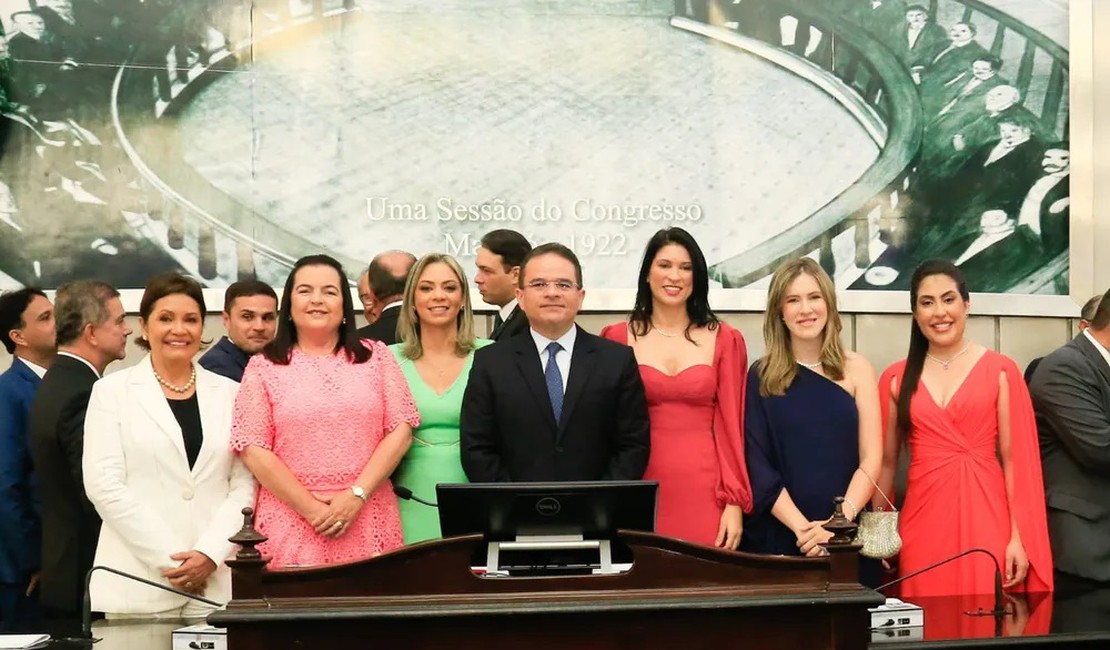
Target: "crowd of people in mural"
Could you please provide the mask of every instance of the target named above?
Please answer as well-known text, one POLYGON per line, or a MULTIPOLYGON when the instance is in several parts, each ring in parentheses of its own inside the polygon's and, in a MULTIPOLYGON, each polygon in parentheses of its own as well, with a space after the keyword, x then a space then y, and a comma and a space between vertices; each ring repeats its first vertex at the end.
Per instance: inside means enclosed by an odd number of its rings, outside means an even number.
MULTIPOLYGON (((876 587, 888 569, 905 576, 969 548, 985 548, 1001 565, 1006 589, 1016 593, 1050 593, 1059 580, 1106 581, 1106 501, 1105 457, 1110 369, 1110 292, 1091 301, 1076 339, 1031 366, 1028 386, 1015 362, 967 335, 970 296, 960 268, 948 261, 927 260, 913 272, 908 356, 878 374, 864 356, 845 348, 833 279, 808 257, 788 260, 775 272, 768 291, 761 358, 749 359, 744 334, 718 317, 709 304, 709 274, 701 248, 688 232, 674 227, 656 232, 644 250, 633 311, 595 335, 575 324, 588 284, 574 252, 559 243, 533 246, 515 230, 489 231, 478 250, 474 283, 497 315, 488 339, 478 338, 466 271, 449 255, 388 251, 377 256, 357 280, 367 326, 360 329, 345 269, 329 255, 310 255, 296 262, 279 297, 268 285, 247 280, 228 287, 222 312, 226 336, 214 343, 204 339, 205 298, 198 282, 173 271, 149 279, 139 305, 138 344, 147 352, 137 364, 105 374, 133 334, 115 287, 84 279, 60 286, 53 301, 30 287, 0 295, 0 338, 16 360, 0 379, 0 619, 7 630, 44 621, 57 626, 77 617, 89 567, 103 564, 222 603, 230 598, 227 560, 243 506, 254 506, 271 568, 318 566, 362 559, 442 535, 434 506, 395 497, 397 485, 428 501, 439 483, 645 479, 659 482, 656 532, 698 545, 786 556, 822 557, 837 496, 848 519, 901 504, 901 550, 885 567, 876 560, 861 561, 860 581, 876 587), (902 451, 910 454, 903 495, 894 490, 902 451)), ((99 572, 91 583, 92 607, 109 616, 196 616, 208 610, 192 600, 99 572)), ((902 596, 991 594, 994 563, 972 555, 901 583, 902 596)))
POLYGON ((133 110, 156 111, 168 104, 192 76, 221 52, 226 56, 236 43, 251 39, 253 29, 264 31, 329 9, 321 0, 302 5, 285 0, 224 2, 217 0, 194 2, 95 0, 41 0, 0 19, 0 233, 0 271, 22 284, 53 286, 95 268, 99 276, 124 285, 164 268, 185 268, 173 252, 184 247, 185 228, 176 221, 175 207, 140 174, 126 154, 112 115, 115 109, 123 125, 133 110), (137 90, 115 86, 123 62, 143 73, 137 90), (138 94, 127 101, 114 101, 113 92, 138 94))

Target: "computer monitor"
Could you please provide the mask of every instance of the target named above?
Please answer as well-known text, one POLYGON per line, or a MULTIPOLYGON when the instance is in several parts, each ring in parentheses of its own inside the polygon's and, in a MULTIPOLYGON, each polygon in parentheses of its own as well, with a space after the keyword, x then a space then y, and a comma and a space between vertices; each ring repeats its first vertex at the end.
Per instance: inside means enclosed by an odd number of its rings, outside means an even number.
POLYGON ((488 541, 509 541, 525 536, 579 535, 584 539, 613 539, 618 529, 654 532, 658 483, 651 481, 596 481, 598 482, 438 484, 436 488, 442 536, 447 537, 483 533, 488 541))

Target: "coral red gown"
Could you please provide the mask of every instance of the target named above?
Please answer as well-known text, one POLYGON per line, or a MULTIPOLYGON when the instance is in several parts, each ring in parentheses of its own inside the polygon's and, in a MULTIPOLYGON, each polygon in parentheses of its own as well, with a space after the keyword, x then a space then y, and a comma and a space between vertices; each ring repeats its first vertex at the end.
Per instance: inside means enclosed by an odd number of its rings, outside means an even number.
MULTIPOLYGON (((639 365, 647 399, 651 428, 651 451, 644 479, 659 482, 656 529, 659 534, 706 545, 713 545, 718 533, 721 515, 726 504, 740 505, 744 512, 751 512, 751 490, 743 454, 742 430, 747 358, 743 337, 737 330, 721 322, 718 332, 712 365, 700 364, 689 367, 673 376, 645 364, 639 365)), ((601 335, 622 344, 628 344, 627 322, 606 326, 601 335)))
MULTIPOLYGON (((1053 568, 1047 530, 1045 500, 1036 428, 1030 397, 1020 370, 1010 358, 989 350, 977 361, 946 407, 940 408, 921 381, 911 401, 910 461, 905 498, 900 517, 900 534, 904 542, 898 564, 902 576, 973 547, 988 549, 1003 565, 1011 531, 1011 512, 998 452, 998 403, 1000 373, 1005 373, 1009 391, 1009 413, 1014 483, 1014 514, 1030 565, 1024 591, 1045 592, 1053 590, 1053 568)), ((988 557, 975 553, 905 581, 901 586, 902 597, 994 593, 994 565, 988 557)), ((884 423, 897 415, 890 408, 892 377, 900 387, 905 364, 904 359, 888 368, 879 380, 884 423)))

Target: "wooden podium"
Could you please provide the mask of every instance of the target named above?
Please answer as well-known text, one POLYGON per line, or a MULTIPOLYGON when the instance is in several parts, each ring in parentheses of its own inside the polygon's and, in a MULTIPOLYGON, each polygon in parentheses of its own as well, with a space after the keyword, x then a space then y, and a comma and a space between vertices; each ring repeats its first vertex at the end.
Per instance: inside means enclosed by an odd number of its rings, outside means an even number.
POLYGON ((835 649, 866 648, 870 638, 868 608, 883 603, 883 597, 857 583, 858 548, 847 538, 828 546, 830 557, 812 559, 763 556, 718 550, 642 532, 620 532, 620 540, 632 550, 634 562, 630 571, 616 575, 520 577, 481 577, 470 570, 475 549, 485 546, 480 535, 420 543, 361 562, 317 568, 268 571, 255 546, 249 512, 248 521, 235 541, 244 545, 232 565, 234 598, 226 609, 209 615, 209 624, 228 628, 229 650, 260 650, 373 647, 515 650, 618 648, 636 649, 717 647, 835 649))

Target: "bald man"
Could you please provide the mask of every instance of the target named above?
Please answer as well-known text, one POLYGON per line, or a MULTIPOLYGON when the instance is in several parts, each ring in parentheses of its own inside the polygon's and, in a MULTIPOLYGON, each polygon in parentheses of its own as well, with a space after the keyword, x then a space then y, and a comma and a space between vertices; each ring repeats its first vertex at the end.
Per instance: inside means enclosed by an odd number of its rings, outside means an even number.
POLYGON ((411 270, 416 261, 415 256, 405 251, 393 250, 378 254, 371 262, 368 269, 369 290, 380 309, 379 318, 373 323, 357 331, 362 338, 377 340, 389 345, 397 342, 397 324, 401 309, 405 285, 411 270))

